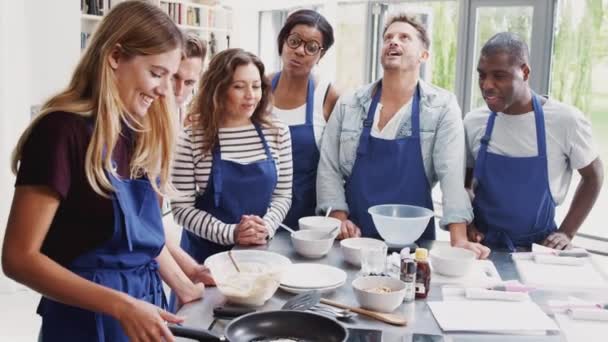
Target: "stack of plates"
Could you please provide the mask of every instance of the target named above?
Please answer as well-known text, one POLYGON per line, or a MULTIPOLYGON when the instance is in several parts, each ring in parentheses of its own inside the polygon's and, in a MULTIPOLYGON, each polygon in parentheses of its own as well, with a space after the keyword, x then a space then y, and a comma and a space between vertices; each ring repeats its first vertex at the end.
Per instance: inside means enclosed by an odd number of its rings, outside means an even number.
POLYGON ((294 264, 289 266, 282 278, 280 288, 288 292, 297 294, 313 290, 316 290, 322 293, 331 291, 340 287, 345 283, 347 276, 344 271, 335 267, 322 264, 306 263, 294 264))

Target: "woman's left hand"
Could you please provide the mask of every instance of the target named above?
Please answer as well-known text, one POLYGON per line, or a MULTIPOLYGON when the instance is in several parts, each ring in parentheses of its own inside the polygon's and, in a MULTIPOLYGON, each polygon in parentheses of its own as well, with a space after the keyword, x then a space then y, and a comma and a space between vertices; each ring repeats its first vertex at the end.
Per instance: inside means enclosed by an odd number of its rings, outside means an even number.
POLYGON ((207 286, 215 286, 216 284, 209 270, 206 266, 202 265, 196 265, 191 271, 188 275, 193 283, 201 283, 207 286))

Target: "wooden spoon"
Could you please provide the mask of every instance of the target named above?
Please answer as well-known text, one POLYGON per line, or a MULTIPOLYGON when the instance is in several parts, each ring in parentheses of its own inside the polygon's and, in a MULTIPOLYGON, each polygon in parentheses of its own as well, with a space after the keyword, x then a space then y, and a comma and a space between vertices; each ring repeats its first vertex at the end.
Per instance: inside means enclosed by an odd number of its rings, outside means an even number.
POLYGON ((241 272, 236 261, 233 256, 232 251, 231 249, 228 253, 230 259, 233 265, 237 271, 238 272, 240 273, 241 272))
POLYGON ((329 299, 321 298, 321 303, 344 309, 349 309, 350 311, 358 313, 375 319, 381 321, 391 324, 395 325, 404 326, 408 324, 406 318, 400 315, 388 313, 383 313, 375 311, 367 310, 362 308, 349 306, 347 305, 330 300, 329 299))

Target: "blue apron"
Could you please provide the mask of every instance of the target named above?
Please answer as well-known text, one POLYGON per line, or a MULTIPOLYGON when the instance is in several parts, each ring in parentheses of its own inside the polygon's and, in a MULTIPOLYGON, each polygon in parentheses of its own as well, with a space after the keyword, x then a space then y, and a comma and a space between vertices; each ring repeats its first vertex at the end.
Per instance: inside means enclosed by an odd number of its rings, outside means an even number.
MULTIPOLYGON (((68 267, 71 271, 88 280, 130 295, 163 308, 167 307, 161 280, 158 271, 158 265, 155 259, 163 248, 165 241, 160 209, 156 194, 148 179, 120 180, 107 173, 115 191, 112 197, 114 220, 114 228, 112 237, 98 248, 77 257, 68 267)), ((129 341, 118 321, 110 316, 59 303, 43 296, 36 311, 42 316, 41 341, 129 341)), ((86 222, 83 222, 83 229, 86 229, 86 222)))
MULTIPOLYGON (((316 200, 316 177, 318 164, 320 156, 314 134, 313 116, 314 104, 314 81, 309 77, 308 82, 306 104, 306 120, 304 124, 294 125, 289 126, 292 142, 293 177, 292 200, 291 207, 284 221, 285 224, 295 229, 298 229, 298 219, 305 216, 311 216, 315 215, 316 200)), ((273 92, 276 88, 281 74, 279 71, 272 81, 272 86, 273 92)))
MULTIPOLYGON (((360 227, 363 236, 381 239, 368 212, 369 207, 381 204, 404 204, 420 206, 433 210, 430 185, 425 173, 421 148, 420 131, 420 91, 418 85, 413 98, 411 120, 411 136, 389 140, 374 137, 370 135, 376 110, 382 91, 382 83, 378 82, 361 134, 356 158, 351 175, 346 181, 346 199, 349 209, 349 219, 360 227)), ((434 222, 432 218, 419 240, 435 240, 435 227, 434 222)))
POLYGON ((533 157, 509 157, 488 152, 488 147, 497 113, 492 112, 487 122, 485 134, 482 138, 480 147, 474 169, 475 187, 475 197, 473 203, 475 225, 485 236, 483 243, 489 246, 497 248, 507 248, 513 252, 518 247, 531 247, 532 243, 540 241, 557 229, 554 219, 556 206, 549 187, 544 117, 544 113, 538 96, 533 93, 532 100, 535 118, 538 151, 538 155, 533 157))
MULTIPOLYGON (((202 195, 196 198, 195 207, 208 213, 224 223, 231 224, 239 224, 242 215, 256 215, 263 218, 269 208, 274 190, 277 184, 277 171, 275 163, 263 133, 259 125, 254 124, 265 150, 267 159, 247 164, 243 164, 228 160, 222 160, 219 143, 214 146, 212 161, 212 169, 207 188, 202 195)), ((199 263, 204 263, 207 257, 231 249, 232 245, 221 245, 200 237, 183 228, 180 244, 181 248, 191 256, 199 263)), ((173 313, 176 309, 176 300, 175 295, 172 291, 170 301, 170 308, 173 313)))

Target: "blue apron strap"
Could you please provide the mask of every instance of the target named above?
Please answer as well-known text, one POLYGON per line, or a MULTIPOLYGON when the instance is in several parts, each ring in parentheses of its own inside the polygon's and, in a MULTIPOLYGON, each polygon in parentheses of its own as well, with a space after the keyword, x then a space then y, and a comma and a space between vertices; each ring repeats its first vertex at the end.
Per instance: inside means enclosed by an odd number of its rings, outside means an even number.
POLYGON ((280 78, 281 72, 278 72, 273 78, 271 81, 271 85, 272 91, 276 90, 277 85, 280 78))
MULTIPOLYGON (((495 112, 491 112, 486 125, 486 129, 484 135, 480 140, 480 147, 478 152, 476 165, 484 165, 487 153, 487 151, 493 130, 494 125, 497 114, 495 112)), ((481 173, 481 167, 474 167, 474 178, 479 179, 481 176, 480 171, 481 173)))
POLYGON ((374 118, 376 112, 377 106, 380 100, 382 92, 382 81, 380 81, 376 87, 366 118, 363 122, 363 126, 361 134, 359 141, 359 145, 357 151, 357 155, 364 155, 367 151, 367 147, 371 131, 371 128, 373 124, 374 118))
POLYGON ((255 123, 254 122, 254 126, 261 140, 266 153, 267 159, 272 160, 273 160, 273 157, 266 140, 261 128, 259 124, 255 123))
POLYGON ((214 194, 214 203, 216 208, 219 207, 222 190, 222 185, 223 179, 222 181, 221 162, 221 155, 220 144, 219 139, 214 147, 212 157, 212 171, 214 194))
MULTIPOLYGON (((313 123, 314 101, 314 82, 311 76, 308 79, 307 87, 306 106, 306 124, 310 125, 313 123)), ((271 87, 273 92, 275 91, 277 86, 278 86, 278 82, 280 78, 281 72, 279 72, 271 79, 271 87)))
POLYGON ((544 121, 544 113, 540 99, 538 95, 532 92, 532 101, 533 109, 535 114, 536 132, 537 137, 538 155, 541 156, 546 157, 547 153, 546 148, 546 137, 544 121))
POLYGON ((311 77, 309 77, 308 82, 307 88, 306 109, 306 124, 309 125, 313 124, 313 120, 314 100, 314 82, 311 77))
POLYGON ((417 85, 414 94, 412 103, 411 120, 412 124, 412 128, 411 137, 420 137, 420 92, 419 85, 417 85))

